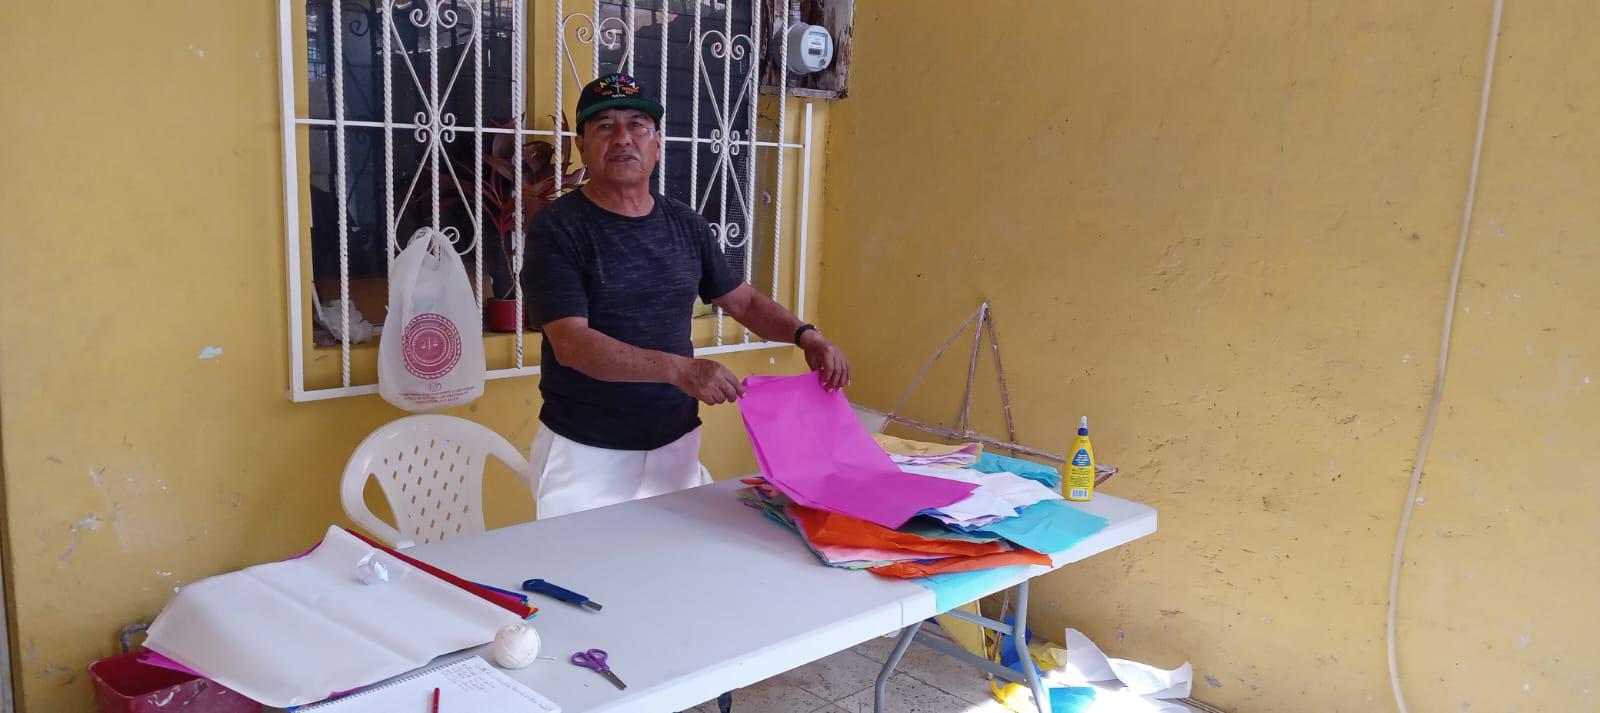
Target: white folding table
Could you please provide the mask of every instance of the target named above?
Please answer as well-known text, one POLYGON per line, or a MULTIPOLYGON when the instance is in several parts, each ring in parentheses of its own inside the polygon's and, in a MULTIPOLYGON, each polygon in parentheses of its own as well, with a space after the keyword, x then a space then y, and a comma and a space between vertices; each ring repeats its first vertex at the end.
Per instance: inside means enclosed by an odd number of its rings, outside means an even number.
MULTIPOLYGON (((541 655, 557 657, 506 673, 559 704, 564 713, 614 712, 661 713, 682 710, 883 635, 903 632, 878 684, 880 708, 884 686, 921 622, 939 613, 933 592, 913 582, 823 566, 797 536, 736 499, 737 481, 726 481, 679 492, 409 548, 406 553, 468 579, 515 591, 525 579, 542 578, 586 595, 605 607, 598 613, 532 594, 530 601, 541 609, 533 624, 542 639, 541 655), (628 688, 619 691, 603 677, 566 661, 570 653, 593 648, 607 650, 611 667, 628 688)), ((1052 558, 1056 568, 1155 532, 1156 512, 1147 506, 1099 493, 1090 503, 1073 504, 1110 521, 1105 529, 1052 558)), ((1032 566, 979 595, 1018 586, 1016 621, 1026 621, 1027 580, 1055 567, 1032 566)), ((491 658, 486 647, 474 653, 491 658)))

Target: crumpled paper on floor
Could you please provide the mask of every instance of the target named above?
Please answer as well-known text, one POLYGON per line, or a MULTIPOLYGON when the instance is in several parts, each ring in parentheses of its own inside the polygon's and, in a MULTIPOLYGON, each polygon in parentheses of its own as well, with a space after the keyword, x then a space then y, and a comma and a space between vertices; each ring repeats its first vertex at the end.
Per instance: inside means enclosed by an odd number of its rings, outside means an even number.
POLYGON ((1065 670, 1068 679, 1087 682, 1120 681, 1130 693, 1150 699, 1163 700, 1189 697, 1192 689, 1193 675, 1192 666, 1187 662, 1175 669, 1165 670, 1146 664, 1106 656, 1093 641, 1076 629, 1066 628, 1065 633, 1065 647, 1067 652, 1065 670))

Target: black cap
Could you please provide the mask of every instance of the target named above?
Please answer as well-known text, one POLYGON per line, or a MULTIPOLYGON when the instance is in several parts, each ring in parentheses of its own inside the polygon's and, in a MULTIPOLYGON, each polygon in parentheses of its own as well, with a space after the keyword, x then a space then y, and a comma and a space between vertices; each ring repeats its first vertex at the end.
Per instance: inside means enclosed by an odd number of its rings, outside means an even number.
POLYGON ((643 96, 639 83, 632 76, 621 73, 613 73, 599 77, 585 86, 581 92, 577 107, 578 111, 576 120, 578 133, 582 133, 585 122, 603 110, 616 108, 628 108, 640 110, 648 114, 659 124, 664 110, 660 104, 643 96))

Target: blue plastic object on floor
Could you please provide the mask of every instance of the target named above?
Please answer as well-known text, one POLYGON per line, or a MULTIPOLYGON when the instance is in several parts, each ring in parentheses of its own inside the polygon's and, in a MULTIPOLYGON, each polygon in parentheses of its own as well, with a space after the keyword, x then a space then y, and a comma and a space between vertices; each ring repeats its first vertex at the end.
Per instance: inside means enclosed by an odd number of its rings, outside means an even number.
MULTIPOLYGON (((1021 672, 1020 661, 1012 635, 1002 633, 1000 644, 1001 657, 1000 664, 1008 668, 1021 672)), ((1031 630, 1024 627, 1024 642, 1031 644, 1032 640, 1031 630)), ((1004 618, 1004 623, 1015 627, 1013 615, 1007 614, 1004 618)))
MULTIPOLYGON (((1096 689, 1089 687, 1053 687, 1049 689, 1051 713, 1080 713, 1088 710, 1095 699, 1096 689)), ((1000 642, 1001 652, 1001 665, 1016 671, 1023 672, 1012 635, 1002 633, 1000 642)), ((1032 631, 1024 627, 1024 641, 1028 643, 1032 641, 1032 631)), ((1014 625, 1014 616, 1008 615, 1003 618, 1006 624, 1014 625)))
POLYGON ((1096 689, 1089 687, 1054 687, 1049 690, 1051 713, 1082 713, 1089 710, 1095 699, 1096 689))

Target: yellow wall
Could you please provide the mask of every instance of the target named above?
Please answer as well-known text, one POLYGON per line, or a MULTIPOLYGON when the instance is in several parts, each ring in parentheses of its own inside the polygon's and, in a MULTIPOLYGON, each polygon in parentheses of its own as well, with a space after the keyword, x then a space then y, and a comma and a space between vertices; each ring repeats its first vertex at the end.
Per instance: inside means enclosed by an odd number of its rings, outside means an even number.
MULTIPOLYGON (((880 0, 859 9, 851 96, 833 112, 822 323, 857 361, 855 400, 886 407, 920 362, 983 298, 996 305, 1022 439, 1061 449, 1077 414, 1091 414, 1101 457, 1125 470, 1106 490, 1160 507, 1162 533, 1051 578, 1039 589, 1037 627, 1049 635, 1070 622, 1121 656, 1197 664, 1200 697, 1235 710, 1388 710, 1382 623, 1389 552, 1427 395, 1471 144, 1490 3, 1060 2, 927 3, 880 0)), ((287 554, 341 518, 334 483, 352 446, 396 412, 372 397, 296 405, 287 401, 275 13, 269 4, 187 2, 138 7, 5 6, 0 65, 33 69, 0 73, 0 216, 0 412, 14 661, 28 711, 85 710, 89 696, 84 664, 111 651, 117 627, 153 616, 176 584, 287 554)), ((1595 112, 1598 8, 1576 0, 1511 0, 1445 409, 1413 531, 1401 615, 1402 664, 1415 710, 1590 710, 1600 623, 1583 602, 1596 589, 1595 420, 1597 261, 1595 112)), ((496 382, 468 414, 520 444, 532 438, 537 403, 532 379, 496 382)), ((724 476, 750 467, 736 416, 710 408, 707 464, 724 476)), ((907 411, 946 420, 955 412, 959 376, 941 369, 907 411)), ((524 519, 532 511, 505 473, 491 473, 491 522, 524 519)), ((739 371, 798 369, 791 353, 732 358, 739 371)), ((999 413, 988 390, 974 412, 992 430, 999 413)))
MULTIPOLYGON (((857 360, 855 400, 887 407, 925 356, 984 298, 994 303, 1023 440, 1064 450, 1078 415, 1090 414, 1101 458, 1124 469, 1105 491, 1158 507, 1160 533, 1046 579, 1033 624, 1054 639, 1067 624, 1083 629, 1112 653, 1167 665, 1195 662, 1200 698, 1237 711, 1392 711, 1384 657, 1384 609, 1391 548, 1428 397, 1469 164, 1490 15, 1490 0, 1462 2, 942 2, 879 0, 858 9, 850 96, 832 115, 822 324, 857 360)), ((1595 423, 1600 422, 1600 332, 1591 313, 1600 299, 1595 113, 1600 106, 1599 5, 1581 0, 1510 0, 1446 398, 1403 578, 1400 649, 1413 711, 1596 710, 1599 620, 1592 604, 1600 555, 1595 423)), ((949 368, 911 402, 909 414, 948 421, 957 410, 960 370, 949 368)), ((979 425, 999 430, 993 387, 979 394, 979 425)))
MULTIPOLYGON (((346 457, 367 432, 402 414, 373 396, 302 404, 289 403, 275 3, 189 1, 135 5, 6 4, 0 17, 0 95, 7 97, 0 123, 0 214, 0 388, 8 597, 17 679, 27 712, 87 711, 91 694, 85 664, 114 652, 116 630, 156 615, 176 585, 292 553, 314 542, 330 522, 343 522, 336 485, 346 457), (208 345, 224 350, 218 359, 197 358, 208 345)), ((534 436, 538 403, 534 378, 490 382, 486 397, 461 412, 523 446, 534 436)), ((754 468, 735 410, 707 409, 706 465, 719 476, 741 475, 754 468)), ((491 527, 531 517, 531 500, 507 472, 491 470, 486 502, 491 527)), ((789 350, 729 357, 735 371, 793 372, 805 367, 789 350)))

